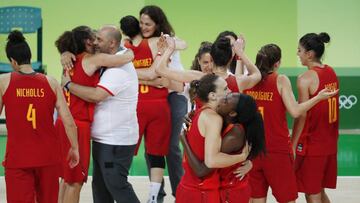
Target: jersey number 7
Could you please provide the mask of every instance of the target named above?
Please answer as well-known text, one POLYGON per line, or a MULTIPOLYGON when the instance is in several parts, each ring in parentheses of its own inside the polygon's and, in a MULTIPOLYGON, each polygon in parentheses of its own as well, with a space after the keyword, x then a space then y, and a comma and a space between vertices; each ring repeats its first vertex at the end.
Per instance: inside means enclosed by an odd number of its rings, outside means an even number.
POLYGON ((258 109, 258 110, 261 115, 264 121, 264 107, 263 106, 259 106, 258 109))

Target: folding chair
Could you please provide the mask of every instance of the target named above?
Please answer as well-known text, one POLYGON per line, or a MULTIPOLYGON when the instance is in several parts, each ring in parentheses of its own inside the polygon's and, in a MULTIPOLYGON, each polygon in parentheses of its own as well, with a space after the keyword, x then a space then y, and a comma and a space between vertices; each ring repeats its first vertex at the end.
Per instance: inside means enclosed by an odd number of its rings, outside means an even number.
MULTIPOLYGON (((37 61, 31 63, 34 70, 38 72, 44 73, 46 72, 45 67, 42 62, 42 25, 41 10, 40 8, 20 6, 16 6, 12 7, 4 7, 0 8, 0 34, 9 34, 13 30, 18 30, 25 34, 30 33, 37 33, 37 61)), ((10 72, 12 71, 11 65, 8 63, 0 62, 0 74, 10 72)))

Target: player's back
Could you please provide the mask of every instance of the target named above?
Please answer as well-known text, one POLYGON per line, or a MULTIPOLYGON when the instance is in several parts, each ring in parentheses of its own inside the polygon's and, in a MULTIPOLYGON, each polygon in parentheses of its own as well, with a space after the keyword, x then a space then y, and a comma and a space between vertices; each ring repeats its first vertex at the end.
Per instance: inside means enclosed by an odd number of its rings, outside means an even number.
POLYGON ((3 96, 3 102, 5 106, 5 113, 7 121, 6 125, 8 132, 7 146, 4 164, 7 167, 25 167, 49 165, 59 162, 59 145, 54 126, 53 117, 54 110, 56 103, 56 96, 45 75, 39 73, 25 74, 13 72, 10 77, 11 77, 9 85, 3 96))
MULTIPOLYGON (((305 136, 308 138, 307 143, 307 152, 311 155, 324 155, 333 154, 337 152, 338 129, 339 125, 339 96, 338 94, 328 99, 318 103, 307 112, 306 122, 301 136, 305 136)), ((318 88, 314 94, 310 95, 310 99, 311 98, 317 95, 319 91, 325 88, 335 90, 339 88, 339 83, 335 72, 330 66, 324 65, 324 68, 318 67, 313 67, 311 70, 315 71, 319 79, 319 83, 318 88)))
POLYGON ((266 143, 266 148, 268 152, 289 153, 290 149, 290 137, 287 125, 286 114, 286 108, 283 102, 280 94, 277 87, 277 82, 278 74, 274 72, 268 75, 261 81, 257 85, 250 89, 244 91, 244 93, 249 95, 253 97, 257 104, 259 111, 262 115, 264 122, 265 133, 266 143))
MULTIPOLYGON (((150 68, 153 62, 153 57, 151 49, 149 46, 148 41, 147 39, 143 39, 138 46, 135 46, 129 43, 130 42, 125 43, 125 47, 131 49, 134 53, 134 58, 133 63, 135 68, 138 69, 150 68)), ((158 88, 151 86, 139 84, 139 101, 148 100, 167 99, 168 93, 168 89, 166 88, 158 88)))

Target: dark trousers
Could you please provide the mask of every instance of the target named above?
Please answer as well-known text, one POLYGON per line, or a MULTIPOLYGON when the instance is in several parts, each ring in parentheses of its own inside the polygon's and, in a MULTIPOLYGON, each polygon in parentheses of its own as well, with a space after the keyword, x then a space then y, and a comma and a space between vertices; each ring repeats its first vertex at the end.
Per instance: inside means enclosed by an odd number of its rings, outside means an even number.
MULTIPOLYGON (((172 194, 175 198, 175 193, 178 185, 182 176, 183 176, 184 172, 182 165, 182 153, 179 144, 179 136, 181 132, 184 117, 187 112, 187 99, 184 95, 179 95, 174 92, 169 94, 168 99, 169 105, 170 103, 172 124, 171 129, 171 134, 169 152, 167 156, 166 155, 166 160, 171 187, 172 191, 172 194)), ((166 194, 164 190, 164 182, 163 180, 158 197, 158 202, 163 202, 163 199, 166 194)), ((148 166, 150 165, 147 158, 145 155, 147 162, 148 166)))
POLYGON ((136 145, 125 146, 113 145, 109 145, 96 142, 92 141, 92 145, 93 167, 93 174, 92 187, 93 197, 94 203, 114 203, 114 199, 118 203, 140 203, 132 187, 127 178, 129 173, 129 169, 131 165, 133 158, 136 145))

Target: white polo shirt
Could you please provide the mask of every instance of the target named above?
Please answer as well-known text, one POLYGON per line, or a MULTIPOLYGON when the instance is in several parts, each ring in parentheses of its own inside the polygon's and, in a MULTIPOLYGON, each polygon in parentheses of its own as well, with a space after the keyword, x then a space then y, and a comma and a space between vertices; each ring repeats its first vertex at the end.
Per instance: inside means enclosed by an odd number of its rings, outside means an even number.
MULTIPOLYGON (((184 70, 183 66, 181 62, 180 53, 178 50, 175 50, 173 54, 171 55, 170 59, 170 63, 168 65, 170 69, 183 71, 184 70)), ((178 94, 186 96, 186 92, 184 91, 182 92, 178 92, 178 94)), ((176 91, 170 90, 168 91, 170 92, 174 92, 176 91)))
MULTIPOLYGON (((139 130, 136 110, 138 98, 138 78, 133 63, 130 62, 120 67, 106 69, 100 79, 98 87, 102 88, 112 95, 103 101, 97 104, 95 108, 94 120, 92 124, 91 132, 93 140, 100 143, 112 145, 133 145, 137 143, 139 134, 139 130)), ((123 49, 116 54, 121 54, 125 52, 123 49)))
MULTIPOLYGON (((168 64, 169 68, 170 68, 174 70, 184 70, 182 63, 181 64, 180 52, 176 50, 172 55, 170 58, 171 59, 169 65, 168 64)), ((182 92, 177 93, 177 94, 182 95, 186 97, 188 101, 188 112, 190 112, 191 108, 190 98, 189 93, 190 85, 189 83, 185 83, 184 86, 184 91, 182 92)), ((173 92, 175 91, 169 90, 169 92, 173 92)))

